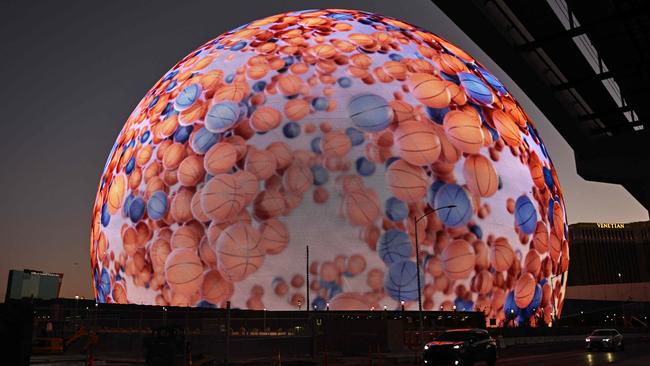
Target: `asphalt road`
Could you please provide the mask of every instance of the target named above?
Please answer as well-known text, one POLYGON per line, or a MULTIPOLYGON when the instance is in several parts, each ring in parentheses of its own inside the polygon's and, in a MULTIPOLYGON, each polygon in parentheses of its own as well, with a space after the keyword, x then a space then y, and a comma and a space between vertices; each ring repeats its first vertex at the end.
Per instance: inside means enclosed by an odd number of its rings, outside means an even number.
POLYGON ((515 346, 510 349, 506 349, 502 352, 502 356, 497 363, 498 366, 524 365, 537 366, 549 366, 553 365, 580 366, 614 365, 645 366, 650 365, 650 343, 644 342, 628 342, 624 351, 611 352, 601 351, 586 352, 582 343, 576 343, 573 342, 565 344, 520 346, 515 346))
MULTIPOLYGON (((561 343, 512 346, 502 350, 496 366, 587 366, 610 365, 635 366, 650 366, 650 341, 635 340, 626 342, 626 347, 624 351, 610 352, 600 351, 586 352, 581 342, 567 342, 561 343)), ((60 356, 38 356, 32 357, 32 365, 46 366, 81 366, 85 364, 81 355, 62 355, 60 356)), ((398 355, 385 355, 381 357, 373 358, 372 366, 413 365, 414 353, 398 355)), ((327 364, 331 366, 353 366, 370 365, 369 360, 365 357, 344 357, 336 358, 332 357, 327 364)), ((97 365, 125 366, 130 365, 144 365, 143 360, 130 359, 122 359, 98 357, 97 365)), ((306 366, 323 365, 323 360, 283 360, 283 364, 294 366, 306 366)), ((234 365, 277 365, 277 359, 242 362, 235 362, 234 365)), ((477 366, 482 364, 477 362, 477 366)))

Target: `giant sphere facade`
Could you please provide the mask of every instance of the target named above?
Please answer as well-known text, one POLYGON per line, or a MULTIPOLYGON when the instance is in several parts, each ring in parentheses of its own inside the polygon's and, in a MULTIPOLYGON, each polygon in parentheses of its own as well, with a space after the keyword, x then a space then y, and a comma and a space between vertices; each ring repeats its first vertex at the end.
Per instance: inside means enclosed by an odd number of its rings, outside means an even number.
POLYGON ((222 307, 229 300, 233 307, 253 309, 296 309, 305 307, 307 285, 311 290, 310 307, 340 309, 398 309, 403 300, 407 309, 417 309, 419 275, 422 280, 422 300, 425 310, 481 310, 501 323, 550 321, 561 313, 569 259, 565 205, 555 169, 532 121, 504 86, 475 59, 446 40, 417 27, 389 17, 358 11, 338 9, 284 13, 255 21, 210 40, 178 63, 155 84, 130 115, 108 158, 95 201, 91 237, 91 261, 96 301, 160 305, 222 307), (418 267, 415 249, 416 234, 420 249, 418 267), (309 264, 305 257, 305 246, 310 248, 309 264))

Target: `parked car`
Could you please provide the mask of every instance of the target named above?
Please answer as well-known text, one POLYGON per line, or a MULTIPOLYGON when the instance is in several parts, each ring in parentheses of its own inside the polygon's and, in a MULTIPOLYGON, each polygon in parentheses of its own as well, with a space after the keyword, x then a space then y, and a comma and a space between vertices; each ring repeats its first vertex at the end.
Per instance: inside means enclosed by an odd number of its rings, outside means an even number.
POLYGON ((424 346, 423 358, 425 365, 434 365, 445 364, 459 366, 464 366, 471 365, 476 362, 484 362, 491 366, 496 365, 497 355, 497 345, 495 340, 490 336, 486 330, 480 329, 456 329, 446 331, 432 341, 428 343, 424 346))
POLYGON ((597 329, 592 332, 585 340, 586 348, 587 351, 591 351, 595 349, 602 350, 624 350, 624 342, 623 335, 615 329, 597 329))

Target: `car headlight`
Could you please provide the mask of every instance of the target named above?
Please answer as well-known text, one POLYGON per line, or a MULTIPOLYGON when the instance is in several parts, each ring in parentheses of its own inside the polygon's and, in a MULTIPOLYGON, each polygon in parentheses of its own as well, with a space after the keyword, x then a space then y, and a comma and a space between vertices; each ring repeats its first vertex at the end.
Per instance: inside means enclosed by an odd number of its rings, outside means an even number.
POLYGON ((460 349, 461 347, 461 345, 455 345, 454 344, 453 349, 460 349))
POLYGON ((424 347, 424 350, 428 350, 429 348, 428 344, 427 346, 426 344, 424 347))
POLYGON ((590 342, 590 338, 586 338, 585 340, 586 342, 590 342))
POLYGON ((604 342, 608 342, 611 340, 608 338, 603 339, 604 342))

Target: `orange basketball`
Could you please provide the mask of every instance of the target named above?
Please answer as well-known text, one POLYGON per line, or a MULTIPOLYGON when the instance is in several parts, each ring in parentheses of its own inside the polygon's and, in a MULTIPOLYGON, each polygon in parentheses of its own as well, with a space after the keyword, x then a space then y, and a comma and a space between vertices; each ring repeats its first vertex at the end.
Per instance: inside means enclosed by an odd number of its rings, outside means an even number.
POLYGON ((279 254, 286 248, 289 243, 289 231, 284 223, 277 219, 268 219, 262 223, 260 227, 261 237, 261 246, 263 247, 267 254, 279 254))
POLYGON ((474 269, 475 263, 475 253, 473 248, 470 243, 462 239, 458 239, 453 241, 445 247, 440 257, 443 269, 448 278, 454 280, 468 278, 474 269))
POLYGON ((199 190, 193 194, 191 202, 191 211, 193 218, 201 222, 207 222, 211 219, 206 215, 201 206, 201 191, 199 190))
POLYGON ((533 276, 529 273, 524 273, 517 281, 515 286, 514 293, 515 301, 516 305, 520 308, 526 308, 530 304, 533 299, 535 292, 536 281, 533 276))
POLYGON ((256 109, 253 113, 250 118, 250 124, 253 129, 258 132, 266 132, 274 129, 280 125, 282 118, 280 112, 271 107, 263 106, 256 109))
POLYGON ((477 269, 487 269, 489 266, 489 252, 488 248, 485 243, 481 240, 475 240, 472 245, 476 254, 476 265, 477 269))
POLYGON ((414 107, 410 104, 402 100, 394 100, 390 102, 390 105, 393 110, 393 117, 395 122, 400 123, 404 121, 412 120, 416 118, 416 113, 414 107))
POLYGON ((144 167, 149 161, 152 155, 153 149, 153 145, 148 144, 141 147, 136 156, 136 165, 140 167, 144 167))
POLYGON ((438 77, 430 74, 422 73, 414 73, 409 76, 408 83, 412 94, 422 103, 429 107, 436 108, 443 108, 448 106, 451 100, 450 94, 443 81, 438 77))
POLYGON ((193 192, 188 189, 182 188, 184 189, 179 189, 172 199, 170 207, 170 212, 172 217, 175 221, 180 223, 188 221, 192 219, 191 204, 193 192))
POLYGON ((203 164, 203 160, 202 157, 195 155, 190 155, 185 158, 180 164, 177 171, 178 179, 179 183, 184 186, 195 186, 204 179, 205 171, 203 164))
POLYGON ((165 262, 168 256, 171 252, 171 247, 168 241, 164 239, 158 238, 153 242, 149 248, 149 257, 154 271, 160 273, 164 271, 165 262))
POLYGON ((432 126, 436 132, 440 141, 441 150, 440 153, 440 160, 450 164, 456 163, 460 158, 461 154, 459 150, 451 143, 447 137, 443 127, 436 123, 432 123, 432 126))
POLYGON ((222 225, 214 221, 212 221, 208 227, 206 231, 206 235, 210 244, 214 246, 215 245, 218 238, 222 231, 222 225))
POLYGON ((371 306, 366 300, 362 294, 354 292, 344 292, 337 295, 329 301, 330 309, 342 311, 349 310, 370 309, 371 306))
POLYGON ((459 72, 463 72, 468 70, 464 63, 454 56, 446 53, 441 53, 435 60, 441 70, 445 73, 451 75, 455 75, 459 72))
POLYGON ((198 291, 202 281, 203 265, 195 250, 187 248, 180 248, 172 251, 166 259, 164 268, 165 272, 165 280, 173 292, 176 294, 191 296, 198 291))
POLYGON ((557 201, 553 201, 553 213, 552 211, 553 218, 553 230, 555 234, 558 238, 564 238, 564 211, 561 205, 557 201))
POLYGON ((276 160, 273 154, 267 151, 251 149, 247 154, 245 162, 244 169, 254 175, 260 180, 265 180, 271 177, 276 172, 276 160))
POLYGON ((253 201, 253 210, 255 217, 256 217, 262 220, 282 215, 285 209, 285 200, 282 194, 278 190, 272 189, 268 189, 260 192, 253 201))
POLYGON ((219 142, 212 146, 206 153, 204 157, 204 167, 207 172, 213 175, 229 172, 233 167, 238 159, 237 158, 237 150, 233 145, 227 142, 219 142))
POLYGON ((218 238, 216 247, 217 257, 217 267, 222 276, 229 281, 240 281, 246 278, 260 267, 264 261, 264 250, 260 244, 260 233, 249 224, 240 222, 232 225, 225 229, 218 238))
POLYGON ((302 99, 291 99, 285 104, 283 109, 286 117, 291 121, 299 121, 305 117, 310 114, 310 106, 308 102, 302 99))
POLYGON ((492 297, 491 308, 495 310, 499 310, 503 307, 505 300, 505 292, 502 288, 494 287, 492 291, 492 297))
POLYGON ((288 145, 284 142, 278 141, 272 143, 267 146, 266 150, 272 153, 275 158, 276 162, 277 169, 284 169, 290 165, 293 160, 292 152, 288 145))
POLYGON ((536 187, 540 189, 545 188, 545 182, 543 174, 543 166, 537 154, 533 150, 530 155, 528 164, 531 176, 536 187))
POLYGON ((386 179, 391 191, 395 197, 406 202, 415 202, 423 198, 426 194, 428 184, 426 174, 422 168, 411 164, 404 160, 400 159, 392 163, 388 168, 386 174, 386 179))
POLYGON ((252 202, 259 192, 259 182, 257 178, 253 173, 246 171, 239 171, 233 174, 233 176, 236 180, 236 182, 238 189, 241 193, 243 195, 245 204, 252 202))
POLYGON ((284 74, 278 78, 277 85, 281 93, 287 96, 290 96, 298 94, 302 86, 302 79, 296 75, 288 74, 284 74))
POLYGON ((432 256, 425 262, 426 264, 426 270, 431 276, 436 277, 441 276, 443 273, 443 269, 441 260, 436 256, 432 256))
POLYGON ((367 226, 373 224, 381 215, 381 208, 376 196, 366 191, 356 191, 346 195, 344 199, 345 210, 348 218, 353 225, 362 226, 367 226))
POLYGON ((560 256, 562 248, 562 242, 554 232, 551 232, 549 237, 549 241, 550 257, 554 262, 557 262, 560 256))
POLYGON ((162 161, 164 169, 170 170, 174 170, 178 168, 180 164, 186 156, 186 149, 184 144, 178 143, 174 143, 169 146, 165 148, 162 161))
POLYGON ((480 119, 468 113, 458 110, 452 110, 447 113, 443 120, 443 126, 448 139, 453 145, 461 151, 470 154, 478 154, 483 146, 484 137, 480 119))
POLYGON ((249 94, 249 87, 248 83, 236 82, 231 83, 233 84, 227 84, 218 88, 215 92, 213 97, 213 101, 216 102, 225 100, 229 100, 235 102, 241 102, 245 96, 249 94))
POLYGON ((345 273, 348 275, 355 276, 361 273, 365 270, 366 266, 366 260, 364 256, 358 254, 354 254, 348 258, 347 263, 346 269, 345 273))
POLYGON ((541 269, 541 259, 539 253, 535 249, 531 249, 526 255, 523 266, 525 270, 531 274, 536 277, 539 273, 541 269))
POLYGON ((407 70, 406 66, 402 63, 397 61, 391 61, 393 60, 384 62, 383 68, 386 72, 388 74, 394 78, 398 80, 405 80, 406 76, 407 70))
POLYGON ((313 182, 313 174, 310 168, 306 164, 295 162, 285 170, 282 181, 284 188, 291 192, 297 193, 301 194, 306 192, 311 186, 313 182))
POLYGON ((321 150, 324 155, 330 157, 342 157, 346 156, 351 149, 352 145, 350 140, 347 135, 343 132, 338 130, 325 133, 321 140, 320 145, 321 150))
POLYGON ((184 248, 197 249, 201 238, 200 233, 196 231, 194 227, 186 225, 178 228, 173 232, 171 239, 171 245, 173 249, 184 248))
POLYGON ((219 174, 210 179, 201 190, 201 206, 205 214, 211 219, 220 222, 226 221, 236 216, 244 205, 245 200, 244 196, 238 187, 236 178, 234 176, 225 174, 219 174))
POLYGON ((313 199, 315 203, 322 204, 328 201, 330 195, 328 190, 324 187, 317 187, 313 192, 313 199))
POLYGON ((234 285, 230 282, 224 279, 218 270, 210 270, 203 273, 200 291, 201 297, 205 300, 213 304, 217 305, 230 299, 234 292, 234 285))
POLYGON ((474 278, 473 283, 476 292, 480 294, 484 295, 488 293, 492 290, 493 286, 493 277, 491 273, 487 270, 483 270, 478 272, 474 278))
POLYGON ((491 115, 492 121, 496 129, 508 146, 517 147, 521 142, 521 134, 518 127, 511 116, 507 113, 500 110, 494 110, 491 115))
POLYGON ((398 126, 394 133, 394 139, 403 159, 414 165, 420 166, 432 164, 437 160, 441 152, 441 143, 438 135, 430 123, 419 121, 412 120, 401 122, 398 126))
POLYGON ((495 169, 491 161, 482 155, 477 154, 475 155, 471 155, 466 158, 463 167, 463 172, 465 180, 465 183, 470 191, 482 197, 490 197, 498 190, 498 177, 495 169))
POLYGON ((107 200, 110 214, 114 214, 122 207, 126 186, 126 180, 123 174, 119 174, 113 178, 113 180, 108 192, 108 198, 107 200))
POLYGON ((507 239, 503 237, 498 237, 495 241, 490 248, 490 261, 493 267, 497 271, 504 271, 508 269, 512 264, 515 258, 515 254, 509 243, 507 239))
POLYGON ((199 247, 199 255, 202 261, 207 265, 211 267, 216 266, 216 260, 217 262, 216 254, 206 235, 204 235, 200 242, 199 247))
POLYGON ((548 244, 549 236, 548 231, 546 225, 543 221, 538 221, 536 227, 535 232, 533 236, 533 247, 540 253, 546 253, 548 250, 548 244))

